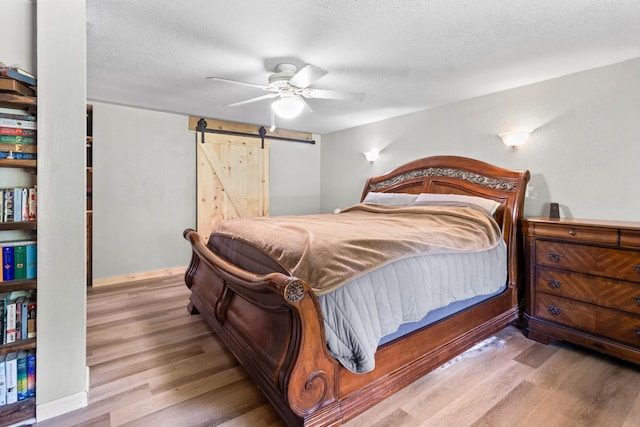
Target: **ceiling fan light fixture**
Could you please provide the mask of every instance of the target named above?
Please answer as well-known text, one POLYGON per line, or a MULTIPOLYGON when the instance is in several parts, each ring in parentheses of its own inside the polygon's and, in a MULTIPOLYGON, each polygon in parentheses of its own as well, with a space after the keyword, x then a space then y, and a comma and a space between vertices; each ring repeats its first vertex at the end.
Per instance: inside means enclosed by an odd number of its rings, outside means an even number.
POLYGON ((272 107, 272 111, 280 117, 287 119, 293 118, 299 115, 303 110, 305 105, 303 99, 298 95, 289 95, 281 94, 276 101, 273 102, 271 106, 272 107))

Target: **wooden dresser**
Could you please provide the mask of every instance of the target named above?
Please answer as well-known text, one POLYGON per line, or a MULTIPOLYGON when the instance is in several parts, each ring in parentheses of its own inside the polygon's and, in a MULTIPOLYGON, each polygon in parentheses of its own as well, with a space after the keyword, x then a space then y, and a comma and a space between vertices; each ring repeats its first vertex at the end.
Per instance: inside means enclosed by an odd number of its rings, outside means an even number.
POLYGON ((523 220, 527 269, 527 277, 524 322, 524 332, 527 337, 545 343, 557 340, 564 340, 640 364, 640 222, 625 222, 567 219, 532 218, 523 220))

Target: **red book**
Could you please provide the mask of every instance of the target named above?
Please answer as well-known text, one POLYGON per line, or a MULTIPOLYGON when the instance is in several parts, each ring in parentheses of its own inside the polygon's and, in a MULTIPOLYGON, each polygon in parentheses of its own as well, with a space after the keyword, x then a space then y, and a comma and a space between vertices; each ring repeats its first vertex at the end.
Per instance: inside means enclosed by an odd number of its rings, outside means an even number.
POLYGON ((36 133, 36 131, 32 129, 14 128, 4 127, 0 127, 0 135, 26 136, 35 137, 36 133))

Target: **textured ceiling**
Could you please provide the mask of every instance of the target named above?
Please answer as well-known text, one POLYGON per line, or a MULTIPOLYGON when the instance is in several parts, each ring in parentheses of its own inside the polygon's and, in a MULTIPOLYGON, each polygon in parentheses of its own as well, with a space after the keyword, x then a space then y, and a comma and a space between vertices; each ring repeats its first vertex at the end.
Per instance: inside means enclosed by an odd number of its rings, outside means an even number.
POLYGON ((634 0, 208 0, 87 0, 88 98, 95 100, 239 122, 270 125, 269 99, 232 108, 224 105, 265 94, 260 89, 207 80, 208 75, 264 84, 282 57, 300 66, 310 62, 330 72, 310 87, 367 93, 362 101, 308 100, 313 111, 290 120, 275 119, 278 127, 322 134, 468 98, 484 95, 640 56, 640 1, 634 0))

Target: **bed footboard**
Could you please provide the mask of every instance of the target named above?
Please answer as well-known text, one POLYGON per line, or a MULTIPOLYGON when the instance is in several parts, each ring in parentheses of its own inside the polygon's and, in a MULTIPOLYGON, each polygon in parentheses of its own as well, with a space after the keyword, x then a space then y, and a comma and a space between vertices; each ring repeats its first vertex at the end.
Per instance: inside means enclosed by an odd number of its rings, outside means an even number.
POLYGON ((186 229, 183 236, 192 244, 193 256, 185 275, 185 282, 191 291, 189 311, 201 313, 206 320, 234 354, 270 401, 289 425, 329 425, 341 422, 337 392, 338 364, 327 351, 322 316, 315 294, 307 284, 296 278, 277 273, 260 276, 238 268, 215 255, 194 230, 186 229))

